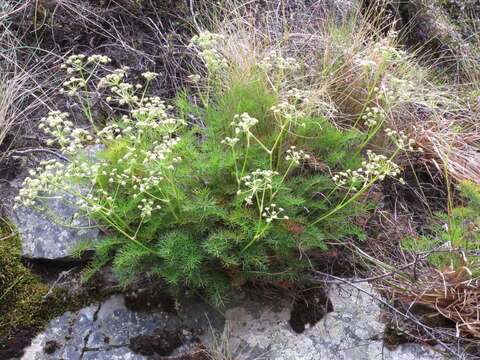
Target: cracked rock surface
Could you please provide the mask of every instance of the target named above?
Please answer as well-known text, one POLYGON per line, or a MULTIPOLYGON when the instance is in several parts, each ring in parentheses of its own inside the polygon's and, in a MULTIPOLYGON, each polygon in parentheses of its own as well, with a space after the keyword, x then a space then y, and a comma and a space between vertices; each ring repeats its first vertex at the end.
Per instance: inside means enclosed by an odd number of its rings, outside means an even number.
MULTIPOLYGON (((418 344, 403 344, 393 351, 387 349, 381 339, 386 325, 380 321, 382 311, 378 304, 369 296, 357 290, 345 285, 329 287, 328 294, 334 311, 326 314, 322 319, 299 334, 293 331, 289 325, 290 311, 288 300, 273 304, 260 304, 252 302, 245 302, 240 306, 229 309, 226 313, 226 325, 231 338, 231 347, 236 349, 240 353, 248 354, 247 359, 308 360, 378 360, 438 360, 445 358, 437 352, 418 344)), ((373 292, 371 285, 364 284, 360 286, 368 291, 373 292)))
MULTIPOLYGON (((157 355, 182 354, 196 341, 211 342, 212 328, 226 335, 230 350, 242 360, 320 360, 324 359, 343 360, 439 360, 445 358, 433 349, 417 344, 403 344, 390 351, 381 341, 386 325, 380 321, 382 310, 371 297, 346 285, 330 287, 327 292, 334 309, 313 325, 308 327, 301 333, 295 332, 290 325, 291 302, 288 298, 261 299, 242 293, 234 301, 235 305, 226 310, 224 319, 216 309, 192 299, 183 300, 178 315, 159 311, 149 313, 133 312, 126 308, 123 295, 114 295, 102 304, 95 304, 74 313, 67 313, 50 322, 44 332, 37 335, 21 360, 50 360, 54 359, 83 360, 163 359, 157 355), (142 336, 147 343, 150 339, 143 335, 154 335, 160 332, 179 333, 184 345, 175 344, 165 352, 141 353, 131 345, 132 339, 142 336)), ((361 284, 362 289, 373 292, 369 284, 361 284)))
POLYGON ((192 299, 189 300, 189 307, 180 315, 160 311, 154 312, 137 312, 131 311, 126 307, 123 295, 114 295, 104 302, 91 305, 76 312, 68 312, 50 322, 41 334, 36 336, 29 347, 25 351, 22 360, 50 360, 54 359, 77 360, 137 360, 150 359, 152 354, 148 349, 133 351, 134 341, 139 335, 143 335, 148 342, 150 336, 152 341, 156 342, 156 349, 159 350, 159 334, 168 334, 182 341, 171 344, 165 344, 166 353, 182 353, 197 341, 196 334, 209 336, 207 332, 200 333, 199 329, 209 329, 210 324, 218 324, 218 315, 207 305, 199 303, 192 299))

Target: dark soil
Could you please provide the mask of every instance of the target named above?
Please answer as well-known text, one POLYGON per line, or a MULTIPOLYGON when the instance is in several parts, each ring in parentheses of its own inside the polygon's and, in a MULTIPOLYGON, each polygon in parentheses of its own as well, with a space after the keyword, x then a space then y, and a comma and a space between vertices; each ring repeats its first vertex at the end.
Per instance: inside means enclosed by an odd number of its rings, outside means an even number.
POLYGON ((13 336, 0 336, 0 359, 6 360, 23 356, 23 349, 29 345, 37 330, 37 329, 32 328, 17 330, 13 336))
POLYGON ((44 347, 44 352, 48 354, 51 354, 58 350, 61 346, 60 344, 53 340, 49 340, 51 341, 47 341, 44 347))
POLYGON ((357 266, 354 254, 343 246, 337 246, 339 247, 332 246, 330 250, 326 251, 322 250, 313 250, 308 252, 309 259, 313 263, 315 270, 341 277, 355 277, 357 266))
POLYGON ((149 356, 156 354, 162 356, 170 355, 172 352, 183 344, 181 332, 177 331, 171 332, 158 329, 154 335, 141 335, 131 338, 129 347, 136 353, 149 356))
MULTIPOLYGON (((385 206, 393 213, 400 211, 408 212, 412 214, 412 218, 417 226, 416 229, 420 234, 425 232, 424 224, 426 225, 434 212, 445 210, 448 196, 447 192, 447 188, 444 177, 437 171, 429 168, 423 164, 417 163, 412 166, 406 167, 402 175, 405 182, 403 185, 397 181, 391 180, 384 182, 385 206)), ((455 191, 452 187, 450 190, 455 191)))
POLYGON ((44 259, 29 259, 25 258, 21 260, 25 266, 34 274, 40 277, 44 283, 52 283, 57 280, 61 273, 66 271, 80 269, 80 266, 85 264, 85 261, 76 261, 69 260, 64 262, 60 261, 44 259))
POLYGON ((165 287, 161 285, 155 285, 149 284, 149 285, 132 291, 125 294, 125 304, 128 309, 132 311, 151 311, 158 310, 173 314, 177 314, 175 306, 175 300, 172 296, 165 292, 165 287))
POLYGON ((325 314, 334 311, 333 306, 326 293, 325 288, 321 286, 309 288, 300 292, 293 306, 289 322, 293 330, 298 333, 302 333, 306 329, 306 325, 312 326, 322 319, 325 314))

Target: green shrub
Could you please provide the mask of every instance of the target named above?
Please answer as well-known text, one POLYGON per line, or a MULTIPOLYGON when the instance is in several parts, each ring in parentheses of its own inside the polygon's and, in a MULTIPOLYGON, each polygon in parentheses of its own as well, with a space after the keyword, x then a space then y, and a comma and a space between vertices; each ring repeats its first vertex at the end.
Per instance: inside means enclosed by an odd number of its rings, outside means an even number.
POLYGON ((124 109, 124 115, 94 134, 82 129, 74 129, 64 113, 53 112, 41 122, 43 130, 54 137, 62 150, 72 157, 68 165, 53 160, 45 162, 28 179, 18 198, 25 204, 45 210, 41 199, 60 190, 77 197, 75 206, 98 221, 111 234, 96 244, 81 243, 75 252, 94 246, 97 255, 86 272, 87 277, 111 260, 121 280, 128 282, 142 276, 161 277, 175 289, 190 288, 200 290, 216 303, 224 301, 231 285, 259 280, 297 280, 308 263, 306 254, 312 249, 326 249, 329 241, 340 241, 350 235, 364 236, 354 224, 353 217, 367 206, 358 200, 373 183, 386 177, 399 175, 399 168, 391 160, 403 147, 411 145, 403 134, 388 132, 397 149, 391 158, 367 152, 368 159, 363 159, 358 148, 365 145, 366 135, 354 130, 340 130, 313 110, 299 90, 293 89, 286 98, 277 86, 286 73, 298 67, 293 59, 271 56, 243 78, 230 78, 229 64, 213 46, 217 39, 215 34, 203 33, 193 42, 207 70, 194 94, 185 91, 177 97, 174 108, 155 97, 146 96, 148 84, 157 74, 145 73, 146 84, 135 86, 124 81, 127 69, 116 70, 96 81, 97 75, 105 69, 108 58, 73 56, 66 63, 67 70, 76 75, 64 84, 66 93, 78 99, 87 117, 95 125, 90 108, 89 89, 93 88, 124 109), (92 157, 86 143, 101 143, 104 149, 92 157), (195 96, 201 101, 188 101, 195 96))

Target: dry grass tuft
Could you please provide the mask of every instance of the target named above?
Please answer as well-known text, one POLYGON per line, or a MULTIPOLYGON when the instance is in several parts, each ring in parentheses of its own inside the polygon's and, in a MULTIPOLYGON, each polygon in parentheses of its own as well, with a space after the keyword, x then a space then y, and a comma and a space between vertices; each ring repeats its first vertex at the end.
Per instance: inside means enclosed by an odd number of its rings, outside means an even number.
POLYGON ((393 25, 386 25, 383 20, 384 11, 374 14, 363 14, 358 2, 354 1, 344 5, 342 9, 335 9, 325 1, 308 5, 293 1, 290 8, 286 9, 281 6, 282 2, 267 2, 263 8, 251 9, 234 1, 225 10, 213 13, 207 23, 210 30, 223 36, 224 40, 219 50, 232 65, 229 69, 230 79, 245 78, 255 71, 254 67, 264 58, 272 53, 294 58, 302 65, 301 72, 285 71, 282 78, 272 80, 272 86, 282 95, 295 87, 309 92, 309 100, 318 106, 331 120, 341 122, 346 119, 354 120, 360 116, 367 106, 382 105, 382 99, 375 93, 374 89, 382 86, 393 73, 404 70, 405 66, 401 66, 400 61, 403 61, 394 50, 397 45, 393 25), (372 23, 372 17, 378 20, 372 23))
POLYGON ((5 71, 0 69, 0 138, 0 145, 2 144, 5 138, 11 129, 14 123, 14 117, 11 116, 11 110, 19 94, 18 94, 22 87, 22 79, 9 79, 5 71))
POLYGON ((45 84, 50 85, 52 78, 41 79, 42 73, 32 61, 30 70, 26 70, 20 67, 14 58, 8 58, 8 52, 0 56, 0 64, 4 64, 0 69, 0 162, 4 160, 11 149, 24 146, 29 141, 24 137, 25 129, 35 125, 33 117, 40 110, 48 106, 51 91, 45 84))
POLYGON ((480 338, 480 308, 478 305, 480 302, 480 277, 472 278, 472 273, 469 267, 468 261, 464 253, 460 251, 461 264, 455 268, 451 266, 441 269, 425 266, 417 281, 411 282, 402 277, 395 277, 392 282, 390 289, 395 293, 397 299, 403 302, 410 304, 409 307, 416 305, 422 305, 432 310, 432 316, 439 314, 448 319, 453 321, 456 325, 456 337, 471 336, 476 338, 480 338))
POLYGON ((452 129, 452 120, 448 121, 443 120, 442 123, 430 121, 421 123, 417 126, 416 141, 425 150, 424 159, 435 165, 439 172, 448 174, 459 182, 468 181, 480 186, 480 150, 478 146, 480 139, 480 129, 478 124, 466 129, 459 127, 460 131, 456 132, 452 129))

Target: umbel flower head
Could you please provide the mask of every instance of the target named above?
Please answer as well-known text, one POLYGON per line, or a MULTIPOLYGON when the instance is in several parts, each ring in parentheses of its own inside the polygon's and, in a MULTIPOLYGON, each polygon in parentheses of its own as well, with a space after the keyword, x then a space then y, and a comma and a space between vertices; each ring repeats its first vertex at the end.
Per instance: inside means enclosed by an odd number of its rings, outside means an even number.
POLYGON ((273 188, 273 178, 279 174, 277 171, 257 169, 250 174, 242 177, 241 181, 246 188, 246 190, 238 190, 236 195, 247 194, 249 195, 244 199, 247 204, 253 204, 253 197, 258 193, 265 190, 273 188))
POLYGON ((395 163, 384 155, 376 154, 368 149, 367 154, 368 160, 362 162, 362 167, 355 170, 348 169, 348 170, 336 174, 331 178, 337 186, 349 189, 356 191, 378 180, 381 181, 388 177, 397 177, 401 172, 400 167, 395 163))
POLYGON ((266 219, 264 220, 268 223, 272 222, 274 220, 287 220, 290 218, 286 215, 282 215, 281 217, 280 213, 284 212, 283 208, 279 207, 274 203, 273 203, 268 206, 265 207, 263 212, 262 213, 262 217, 266 219))
POLYGON ((198 49, 197 53, 199 57, 203 60, 207 68, 210 73, 214 73, 225 68, 228 64, 224 56, 215 48, 220 40, 223 39, 223 36, 207 31, 203 31, 197 35, 193 36, 190 42, 189 47, 198 49))
POLYGON ((236 114, 234 117, 234 121, 231 122, 231 126, 235 127, 234 128, 235 134, 246 133, 246 134, 250 133, 250 129, 258 123, 258 119, 252 117, 247 113, 245 112, 241 114, 242 115, 236 114))
POLYGON ((310 159, 311 156, 303 151, 304 150, 297 150, 296 146, 291 146, 288 150, 287 148, 286 154, 287 154, 285 158, 287 161, 290 161, 297 165, 301 164, 300 163, 300 160, 306 160, 310 159))

